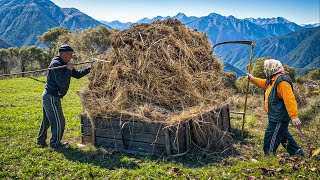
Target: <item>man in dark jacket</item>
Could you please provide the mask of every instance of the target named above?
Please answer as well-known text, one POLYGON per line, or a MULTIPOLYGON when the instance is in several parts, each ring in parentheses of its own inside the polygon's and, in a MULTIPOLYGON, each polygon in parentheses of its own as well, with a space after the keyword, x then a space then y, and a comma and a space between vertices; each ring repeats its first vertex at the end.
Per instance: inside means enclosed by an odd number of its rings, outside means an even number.
POLYGON ((41 124, 39 133, 37 139, 37 144, 41 147, 47 146, 46 142, 47 136, 47 130, 51 125, 51 132, 52 136, 50 140, 50 146, 54 148, 64 147, 68 146, 68 143, 62 143, 61 140, 63 136, 65 125, 65 119, 63 113, 61 104, 61 100, 66 94, 68 90, 70 83, 71 76, 78 79, 84 76, 90 72, 90 67, 84 69, 80 71, 78 71, 74 68, 74 64, 70 63, 71 58, 74 51, 69 45, 62 45, 59 49, 59 55, 53 58, 49 66, 51 68, 66 65, 66 67, 52 70, 48 70, 47 76, 47 80, 45 85, 45 89, 42 96, 43 108, 43 119, 41 124))

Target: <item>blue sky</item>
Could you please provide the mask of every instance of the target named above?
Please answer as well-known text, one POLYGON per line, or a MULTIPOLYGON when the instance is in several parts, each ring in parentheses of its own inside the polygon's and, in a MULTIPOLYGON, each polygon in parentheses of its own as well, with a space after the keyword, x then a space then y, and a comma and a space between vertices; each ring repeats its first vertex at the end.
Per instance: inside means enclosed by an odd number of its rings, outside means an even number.
POLYGON ((50 0, 61 7, 74 7, 98 20, 103 20, 107 21, 118 20, 122 22, 134 22, 145 17, 152 18, 159 15, 162 16, 173 16, 180 12, 184 13, 188 16, 205 16, 213 12, 226 16, 232 15, 240 19, 252 17, 255 18, 262 17, 266 18, 275 17, 283 17, 298 24, 308 23, 312 22, 315 23, 320 21, 320 9, 319 0, 113 0, 50 0))

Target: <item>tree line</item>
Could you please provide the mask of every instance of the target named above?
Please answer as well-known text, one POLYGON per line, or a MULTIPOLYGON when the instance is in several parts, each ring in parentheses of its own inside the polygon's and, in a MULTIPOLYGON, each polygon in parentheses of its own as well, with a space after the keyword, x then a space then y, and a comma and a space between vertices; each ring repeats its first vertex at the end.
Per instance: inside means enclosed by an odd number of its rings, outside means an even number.
POLYGON ((73 33, 67 29, 63 27, 55 27, 48 30, 48 31, 37 37, 38 39, 37 46, 25 46, 21 48, 12 47, 4 49, 5 48, 0 49, 0 74, 7 74, 17 72, 24 72, 39 69, 43 69, 47 68, 50 63, 51 59, 58 54, 58 48, 63 44, 69 44, 74 48, 76 53, 76 57, 75 61, 81 61, 87 58, 103 54, 110 48, 110 36, 116 31, 108 28, 104 26, 100 26, 96 28, 89 28, 86 30, 78 30, 73 33))

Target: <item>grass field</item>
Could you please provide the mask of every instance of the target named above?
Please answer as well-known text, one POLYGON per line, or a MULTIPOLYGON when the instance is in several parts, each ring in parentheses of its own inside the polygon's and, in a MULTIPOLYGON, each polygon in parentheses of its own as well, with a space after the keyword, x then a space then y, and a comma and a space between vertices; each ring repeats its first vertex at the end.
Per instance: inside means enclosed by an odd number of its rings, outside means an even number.
MULTIPOLYGON (((236 141, 233 147, 238 151, 238 155, 223 157, 200 154, 188 154, 187 156, 175 159, 168 159, 164 157, 149 157, 125 154, 120 152, 115 152, 109 155, 103 153, 94 147, 90 146, 79 148, 76 143, 80 143, 80 115, 83 110, 77 92, 88 82, 86 78, 79 80, 72 80, 69 92, 62 101, 66 122, 66 129, 63 140, 72 143, 69 149, 57 150, 50 148, 39 148, 35 143, 42 116, 41 97, 44 85, 45 77, 36 79, 26 78, 17 78, 0 80, 0 179, 120 179, 246 179, 253 175, 256 179, 320 179, 320 163, 319 156, 312 159, 296 157, 287 157, 283 148, 279 147, 278 157, 265 157, 262 151, 263 133, 266 123, 266 116, 262 106, 262 96, 258 96, 259 102, 255 103, 256 97, 249 98, 249 104, 246 127, 248 136, 244 142, 236 141)), ((315 135, 320 131, 319 112, 314 112, 304 130, 313 143, 313 149, 320 146, 320 140, 315 135)), ((241 119, 234 116, 231 120, 235 137, 239 136, 237 129, 240 129, 241 119)), ((301 146, 308 148, 296 129, 290 126, 290 131, 301 146)), ((313 110, 309 107, 302 114, 307 117, 313 110)), ((234 107, 241 107, 242 100, 240 95, 239 100, 234 107)))

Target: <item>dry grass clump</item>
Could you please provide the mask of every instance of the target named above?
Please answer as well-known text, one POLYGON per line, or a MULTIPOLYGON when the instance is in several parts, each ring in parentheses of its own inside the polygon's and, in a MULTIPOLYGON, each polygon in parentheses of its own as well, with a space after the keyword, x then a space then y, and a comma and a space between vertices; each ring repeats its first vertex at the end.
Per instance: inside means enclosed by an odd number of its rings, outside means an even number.
POLYGON ((99 117, 103 117, 107 114, 126 114, 145 122, 160 122, 169 126, 178 124, 196 117, 207 111, 221 106, 227 104, 232 90, 225 87, 221 76, 223 67, 218 58, 212 55, 212 49, 206 35, 188 28, 177 20, 170 20, 164 21, 158 21, 151 24, 132 25, 129 29, 115 33, 111 37, 112 50, 103 58, 112 62, 110 64, 104 63, 100 63, 94 67, 93 72, 89 78, 90 82, 87 88, 82 94, 82 102, 84 109, 91 119, 99 117))

